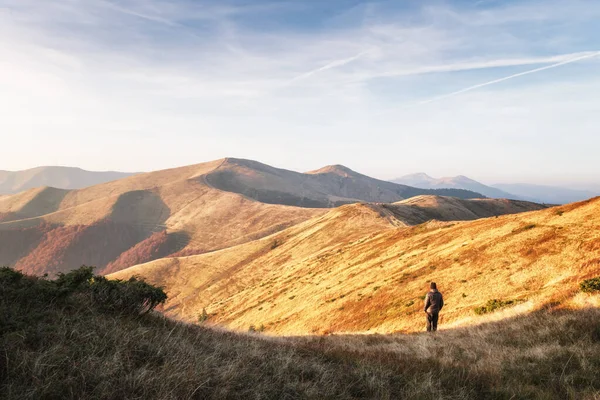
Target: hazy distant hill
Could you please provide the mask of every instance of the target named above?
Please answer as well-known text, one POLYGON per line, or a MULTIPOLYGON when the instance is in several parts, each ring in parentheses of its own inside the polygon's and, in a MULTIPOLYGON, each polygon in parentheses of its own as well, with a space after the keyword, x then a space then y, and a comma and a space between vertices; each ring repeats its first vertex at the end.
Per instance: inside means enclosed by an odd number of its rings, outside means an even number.
POLYGON ((426 189, 453 188, 469 190, 480 193, 487 197, 494 198, 503 198, 519 200, 525 200, 524 198, 500 189, 483 184, 465 176, 461 176, 440 178, 434 178, 424 173, 417 173, 408 175, 392 180, 393 182, 426 189))
POLYGON ((595 192, 583 190, 567 189, 569 188, 526 184, 495 184, 494 187, 501 190, 505 190, 515 194, 523 199, 540 203, 555 204, 565 204, 588 199, 599 195, 600 192, 595 192))
POLYGON ((565 204, 585 200, 600 195, 600 191, 596 192, 588 190, 578 190, 561 187, 557 187, 526 184, 504 184, 486 185, 464 176, 449 177, 441 178, 434 178, 424 173, 416 173, 392 180, 394 182, 420 188, 428 189, 451 188, 464 189, 474 191, 482 194, 487 197, 494 198, 503 198, 528 201, 532 202, 550 204, 565 204))
POLYGON ((108 171, 104 172, 88 171, 79 168, 50 166, 18 171, 0 171, 0 194, 11 194, 20 192, 28 189, 48 186, 61 189, 78 189, 123 178, 132 175, 131 173, 108 171))

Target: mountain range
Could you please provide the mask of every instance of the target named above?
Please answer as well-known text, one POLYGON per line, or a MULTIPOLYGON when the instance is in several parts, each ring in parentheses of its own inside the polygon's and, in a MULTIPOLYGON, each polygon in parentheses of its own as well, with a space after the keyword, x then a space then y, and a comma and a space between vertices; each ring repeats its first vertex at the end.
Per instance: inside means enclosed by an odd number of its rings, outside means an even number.
POLYGON ((487 197, 494 198, 503 198, 529 201, 547 204, 565 204, 585 200, 600 195, 600 192, 596 192, 591 190, 578 190, 562 187, 527 184, 502 184, 486 185, 462 175, 453 177, 434 178, 424 173, 416 173, 393 179, 392 182, 408 185, 415 187, 427 189, 454 188, 474 191, 482 194, 487 197))
POLYGON ((467 198, 483 197, 475 192, 454 189, 425 190, 373 179, 341 166, 334 166, 304 174, 271 167, 254 161, 229 158, 196 165, 136 175, 82 189, 71 190, 46 187, 31 189, 17 194, 0 196, 0 264, 15 266, 29 273, 52 274, 67 271, 83 263, 94 266, 106 273, 174 254, 182 255, 199 254, 232 246, 266 236, 326 212, 327 207, 363 201, 376 202, 392 202, 423 194, 444 194, 467 198))
POLYGON ((410 332, 422 329, 421 297, 425 283, 436 279, 446 296, 444 326, 462 326, 535 310, 541 305, 555 302, 581 308, 590 300, 577 295, 577 283, 596 274, 600 267, 600 198, 553 208, 521 200, 484 198, 481 194, 463 189, 423 189, 374 179, 337 164, 305 173, 276 168, 251 160, 228 158, 205 163, 135 175, 81 189, 36 188, 0 197, 0 262, 31 274, 53 276, 86 264, 112 279, 126 279, 136 275, 165 288, 169 298, 162 311, 175 319, 243 330, 251 326, 264 326, 267 333, 291 335, 337 332, 410 332), (472 310, 495 299, 508 310, 478 317, 472 310))

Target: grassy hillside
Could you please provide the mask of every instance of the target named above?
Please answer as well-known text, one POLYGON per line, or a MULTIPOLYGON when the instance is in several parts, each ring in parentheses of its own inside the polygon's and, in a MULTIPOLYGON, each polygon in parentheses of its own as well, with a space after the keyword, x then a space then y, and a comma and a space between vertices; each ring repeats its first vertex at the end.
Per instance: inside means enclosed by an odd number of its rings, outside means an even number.
MULTIPOLYGON (((223 325, 240 330, 247 330, 250 325, 264 325, 266 332, 274 334, 309 334, 329 332, 375 332, 420 331, 423 325, 422 299, 429 281, 436 280, 446 299, 442 327, 470 325, 533 311, 548 303, 557 302, 578 307, 584 305, 577 295, 579 281, 600 272, 600 198, 567 206, 464 222, 431 222, 407 228, 387 206, 355 205, 341 207, 274 235, 233 248, 197 256, 165 259, 133 267, 118 273, 114 277, 142 276, 155 284, 164 285, 170 298, 164 309, 168 314, 195 323, 204 308, 208 315, 207 323, 223 325), (484 307, 491 299, 508 306, 496 312, 480 316, 474 312, 477 307, 484 307)), ((427 208, 426 204, 417 210, 417 216, 427 208)))
POLYGON ((53 282, 26 277, 6 269, 0 269, 0 397, 4 399, 366 399, 598 399, 600 395, 600 313, 597 308, 570 310, 545 309, 532 314, 474 327, 441 331, 436 334, 332 336, 327 337, 274 338, 256 334, 240 334, 173 322, 157 315, 143 313, 161 300, 160 293, 138 281, 110 283, 78 271, 53 282))

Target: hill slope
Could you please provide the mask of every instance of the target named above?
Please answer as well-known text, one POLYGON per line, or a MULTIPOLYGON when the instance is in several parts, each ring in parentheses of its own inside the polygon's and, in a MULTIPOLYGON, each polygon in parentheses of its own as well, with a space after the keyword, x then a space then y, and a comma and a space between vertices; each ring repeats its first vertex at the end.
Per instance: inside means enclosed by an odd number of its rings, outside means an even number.
MULTIPOLYGON (((546 209, 514 215, 507 215, 467 222, 431 222, 407 228, 412 223, 421 222, 427 209, 449 199, 425 198, 393 205, 354 205, 344 206, 266 238, 229 249, 199 256, 164 259, 130 268, 113 275, 120 278, 139 274, 154 283, 165 286, 170 296, 165 312, 188 321, 196 321, 203 308, 210 314, 209 322, 245 331, 249 325, 264 324, 268 332, 279 334, 307 334, 325 332, 388 332, 421 330, 423 323, 421 299, 430 280, 437 280, 447 299, 443 325, 469 324, 484 320, 473 313, 475 307, 482 306, 492 299, 521 302, 514 312, 525 312, 562 296, 569 296, 579 281, 600 268, 600 199, 559 209, 546 209)), ((470 201, 463 205, 465 214, 470 220, 475 210, 493 215, 511 211, 503 200, 476 200, 487 205, 474 208, 470 201)), ((455 219, 458 212, 446 212, 445 219, 455 219)), ((508 202, 516 208, 528 203, 508 202)))
POLYGON ((88 171, 78 168, 51 166, 46 167, 41 167, 20 171, 0 171, 0 194, 11 194, 34 188, 44 187, 48 186, 63 189, 78 189, 124 178, 134 174, 120 172, 108 171, 102 172, 88 171))

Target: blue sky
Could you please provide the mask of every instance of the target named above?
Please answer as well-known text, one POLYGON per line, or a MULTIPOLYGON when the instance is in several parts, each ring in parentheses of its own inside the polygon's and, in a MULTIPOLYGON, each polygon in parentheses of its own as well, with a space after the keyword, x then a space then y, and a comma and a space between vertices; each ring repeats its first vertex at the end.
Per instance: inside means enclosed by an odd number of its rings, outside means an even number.
POLYGON ((97 170, 153 170, 230 156, 254 159, 280 167, 303 171, 338 162, 375 177, 388 178, 421 171, 437 176, 464 174, 488 183, 525 181, 545 184, 600 185, 600 25, 600 2, 591 0, 473 1, 391 1, 373 2, 342 0, 315 1, 0 0, 0 136, 2 147, 0 169, 16 170, 41 165, 68 165, 97 170))

